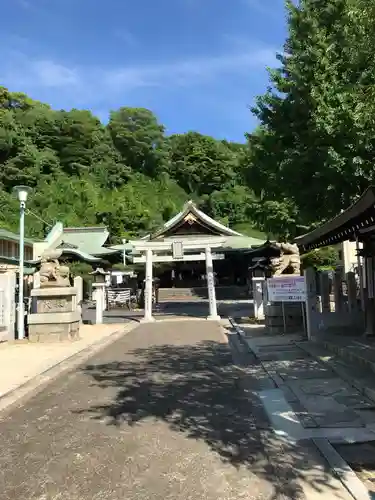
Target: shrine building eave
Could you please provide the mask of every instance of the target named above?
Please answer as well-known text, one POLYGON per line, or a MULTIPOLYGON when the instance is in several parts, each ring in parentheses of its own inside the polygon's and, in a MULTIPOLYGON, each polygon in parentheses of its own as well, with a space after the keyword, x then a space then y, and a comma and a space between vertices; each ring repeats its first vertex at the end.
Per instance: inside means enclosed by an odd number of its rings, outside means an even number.
POLYGON ((352 205, 331 219, 316 228, 310 232, 295 238, 294 241, 302 252, 306 252, 321 247, 337 244, 347 240, 352 240, 358 237, 361 241, 365 229, 375 226, 375 186, 370 186, 352 205))
POLYGON ((148 235, 141 239, 148 240, 171 238, 174 236, 193 236, 193 234, 219 236, 243 236, 243 235, 216 221, 197 208, 193 201, 189 200, 184 206, 183 210, 164 224, 161 228, 152 234, 148 235), (190 226, 191 231, 188 230, 190 226))

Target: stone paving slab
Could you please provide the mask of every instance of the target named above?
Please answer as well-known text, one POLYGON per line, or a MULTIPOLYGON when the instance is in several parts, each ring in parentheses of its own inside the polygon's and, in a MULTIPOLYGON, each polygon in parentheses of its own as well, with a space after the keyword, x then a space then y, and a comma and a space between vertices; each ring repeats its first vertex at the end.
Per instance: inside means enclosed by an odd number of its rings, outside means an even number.
POLYGON ((307 358, 305 359, 299 359, 290 361, 282 360, 264 363, 266 369, 274 369, 283 380, 292 380, 326 378, 334 375, 334 372, 320 364, 316 360, 307 358))
POLYGON ((291 347, 287 349, 281 349, 277 351, 263 351, 258 354, 258 358, 262 361, 290 361, 306 359, 307 357, 305 353, 301 350, 297 348, 292 349, 291 347))
POLYGON ((277 385, 283 392, 285 399, 291 406, 295 414, 305 429, 318 429, 363 428, 366 424, 375 422, 375 412, 371 410, 373 406, 371 401, 348 383, 336 375, 332 369, 312 357, 295 343, 295 339, 289 338, 282 341, 255 338, 248 341, 251 347, 256 349, 258 359, 277 385))

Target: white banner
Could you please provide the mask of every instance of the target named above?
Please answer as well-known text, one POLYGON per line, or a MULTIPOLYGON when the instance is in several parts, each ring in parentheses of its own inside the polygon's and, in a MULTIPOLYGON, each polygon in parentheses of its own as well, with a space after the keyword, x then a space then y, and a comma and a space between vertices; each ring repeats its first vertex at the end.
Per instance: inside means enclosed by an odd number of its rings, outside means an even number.
POLYGON ((304 276, 293 276, 283 275, 285 276, 276 277, 267 279, 268 300, 271 302, 306 302, 306 285, 304 276))

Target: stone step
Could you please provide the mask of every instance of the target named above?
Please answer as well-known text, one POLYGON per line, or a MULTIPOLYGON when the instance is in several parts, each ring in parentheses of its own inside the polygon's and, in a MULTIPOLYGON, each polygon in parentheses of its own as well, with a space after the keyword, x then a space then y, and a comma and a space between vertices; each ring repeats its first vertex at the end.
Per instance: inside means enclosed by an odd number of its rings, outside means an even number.
MULTIPOLYGON (((158 295, 159 302, 164 302, 186 300, 197 300, 208 299, 208 292, 207 287, 186 287, 182 288, 159 288, 158 295)), ((230 300, 249 299, 247 287, 237 286, 216 286, 215 288, 217 300, 230 300)))
POLYGON ((322 343, 328 350, 337 354, 343 359, 367 368, 375 373, 375 350, 368 344, 366 344, 364 338, 364 344, 360 345, 361 339, 352 339, 343 337, 341 338, 323 339, 322 343))
POLYGON ((337 349, 332 342, 325 341, 314 342, 310 341, 298 342, 296 344, 312 356, 331 368, 342 378, 357 389, 363 394, 375 402, 375 387, 374 366, 369 363, 359 362, 355 356, 347 355, 345 349, 337 349))

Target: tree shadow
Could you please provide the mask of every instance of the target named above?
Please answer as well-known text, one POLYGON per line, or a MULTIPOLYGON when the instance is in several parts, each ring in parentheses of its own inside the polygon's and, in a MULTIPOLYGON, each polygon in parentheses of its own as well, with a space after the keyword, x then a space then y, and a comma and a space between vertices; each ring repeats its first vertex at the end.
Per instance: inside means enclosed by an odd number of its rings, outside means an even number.
MULTIPOLYGON (((272 483, 274 492, 273 499, 287 498, 294 500, 304 497, 301 486, 301 480, 320 492, 326 486, 330 473, 322 468, 320 460, 316 460, 314 448, 308 443, 292 444, 279 437, 272 431, 261 402, 255 390, 256 382, 253 375, 238 365, 245 365, 244 354, 239 352, 234 365, 231 351, 226 344, 212 341, 206 341, 191 345, 156 345, 142 349, 136 349, 128 353, 126 360, 84 366, 84 373, 94 380, 94 384, 104 389, 113 387, 118 391, 114 400, 109 403, 80 410, 79 413, 90 413, 94 419, 105 420, 110 425, 137 425, 149 418, 167 423, 172 431, 183 433, 185 437, 203 441, 226 462, 237 468, 248 467, 252 473, 272 483)), ((228 342, 237 350, 235 335, 231 335, 228 342)))

